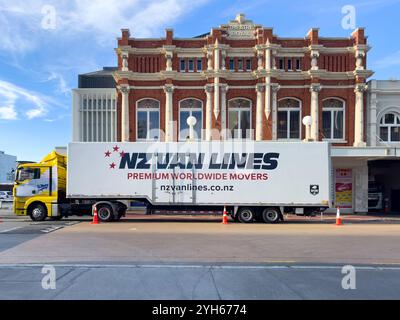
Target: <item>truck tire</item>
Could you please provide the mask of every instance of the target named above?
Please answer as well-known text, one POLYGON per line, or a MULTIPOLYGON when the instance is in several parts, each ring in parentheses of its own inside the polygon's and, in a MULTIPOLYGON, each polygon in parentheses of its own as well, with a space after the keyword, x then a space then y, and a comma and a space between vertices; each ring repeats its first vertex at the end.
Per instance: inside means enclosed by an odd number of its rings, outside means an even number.
POLYGON ((33 222, 34 221, 44 221, 47 217, 47 209, 45 205, 41 203, 37 203, 32 205, 31 206, 29 209, 29 215, 33 222))
POLYGON ((254 218, 255 218, 255 214, 253 209, 248 207, 244 207, 239 209, 236 216, 239 222, 244 223, 249 223, 253 222, 254 218))
POLYGON ((281 216, 279 210, 275 208, 265 208, 262 213, 262 218, 265 223, 272 223, 274 224, 279 222, 281 216))
POLYGON ((102 204, 98 206, 98 219, 102 222, 108 222, 112 221, 114 217, 113 210, 112 206, 111 206, 107 204, 102 204))
POLYGON ((118 212, 117 218, 116 216, 114 220, 116 221, 120 221, 119 220, 126 215, 126 210, 122 209, 119 209, 118 212))

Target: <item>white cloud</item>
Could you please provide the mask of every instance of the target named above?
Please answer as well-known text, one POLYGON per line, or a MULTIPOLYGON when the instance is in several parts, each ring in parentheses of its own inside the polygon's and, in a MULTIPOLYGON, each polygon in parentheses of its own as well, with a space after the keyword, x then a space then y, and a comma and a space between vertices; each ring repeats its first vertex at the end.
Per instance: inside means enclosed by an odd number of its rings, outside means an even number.
POLYGON ((14 106, 3 106, 5 107, 0 107, 0 120, 16 120, 17 118, 17 114, 14 108, 14 106))
POLYGON ((53 37, 58 40, 62 37, 76 40, 78 44, 82 36, 93 37, 97 42, 106 46, 116 42, 115 37, 120 35, 120 28, 130 28, 135 37, 148 37, 157 34, 163 27, 167 27, 186 14, 211 0, 199 0, 195 1, 187 0, 56 0, 12 0, 0 0, 0 29, 2 34, 0 38, 0 49, 11 52, 22 53, 37 48, 41 41, 47 37, 53 37), (46 5, 54 6, 56 15, 55 30, 49 30, 42 28, 42 23, 45 18, 41 9, 46 5))
POLYGON ((50 73, 49 77, 45 80, 45 82, 52 81, 56 81, 57 83, 57 92, 62 94, 66 95, 70 94, 71 90, 71 89, 67 84, 62 74, 55 72, 50 72, 50 73))
POLYGON ((0 119, 5 120, 15 120, 21 115, 29 119, 33 119, 42 117, 46 115, 54 102, 50 98, 15 85, 9 82, 0 80, 0 101, 5 104, 0 106, 0 119))
POLYGON ((163 35, 163 29, 171 26, 175 22, 210 0, 43 0, 0 0, 0 56, 5 64, 18 69, 18 74, 25 75, 39 85, 49 81, 49 86, 41 86, 41 90, 46 90, 47 96, 26 89, 31 84, 24 84, 24 89, 5 81, 0 81, 0 119, 19 119, 24 118, 33 119, 41 117, 44 121, 57 119, 57 115, 50 111, 53 105, 69 110, 70 102, 70 84, 75 83, 78 73, 88 72, 106 65, 115 65, 117 61, 113 49, 117 44, 116 37, 121 35, 121 28, 130 28, 133 37, 155 37, 163 35), (53 6, 55 10, 55 30, 43 28, 45 16, 42 11, 43 6, 53 6), (49 95, 54 95, 65 103, 62 105, 55 100, 50 100, 49 95))

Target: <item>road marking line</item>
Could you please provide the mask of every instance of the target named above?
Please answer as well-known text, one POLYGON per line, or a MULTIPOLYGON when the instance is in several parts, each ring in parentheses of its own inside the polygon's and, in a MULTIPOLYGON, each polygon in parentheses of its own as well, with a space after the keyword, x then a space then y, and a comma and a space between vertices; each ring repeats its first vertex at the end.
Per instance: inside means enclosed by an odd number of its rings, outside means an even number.
MULTIPOLYGON (((188 269, 194 269, 192 268, 201 269, 244 269, 267 270, 285 270, 292 269, 313 270, 317 269, 324 270, 333 270, 331 269, 341 270, 345 264, 332 266, 326 265, 314 266, 298 265, 300 266, 280 265, 262 266, 240 265, 183 265, 143 264, 120 265, 107 264, 103 265, 93 264, 53 264, 54 267, 65 268, 87 268, 91 269, 112 268, 146 268, 150 269, 155 268, 165 268, 188 269)), ((387 270, 400 271, 400 267, 367 266, 354 266, 356 270, 381 271, 387 270)), ((0 269, 5 268, 21 268, 36 267, 40 268, 51 263, 47 263, 41 264, 0 264, 0 269)))
POLYGON ((45 233, 49 233, 60 229, 64 227, 62 226, 56 226, 52 227, 49 227, 45 229, 42 229, 41 232, 45 233))
POLYGON ((0 233, 5 233, 16 230, 22 228, 21 226, 17 227, 16 227, 1 231, 0 233))

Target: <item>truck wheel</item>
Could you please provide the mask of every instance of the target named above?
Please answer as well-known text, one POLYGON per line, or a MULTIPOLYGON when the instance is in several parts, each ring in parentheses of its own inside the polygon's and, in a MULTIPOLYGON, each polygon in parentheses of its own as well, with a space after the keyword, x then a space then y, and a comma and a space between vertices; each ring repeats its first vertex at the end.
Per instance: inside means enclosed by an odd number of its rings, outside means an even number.
POLYGON ((263 221, 266 223, 278 223, 280 220, 280 213, 277 209, 273 208, 267 208, 263 210, 262 215, 263 221))
POLYGON ((119 221, 121 218, 125 216, 126 212, 127 211, 123 209, 119 209, 121 210, 118 210, 118 214, 116 218, 115 216, 115 221, 119 221))
POLYGON ((111 206, 107 204, 103 204, 98 206, 98 217, 101 222, 109 222, 113 220, 113 210, 111 206))
POLYGON ((237 219, 242 223, 249 223, 253 222, 254 218, 255 215, 253 210, 250 208, 240 208, 237 214, 237 219))
POLYGON ((30 209, 29 210, 29 214, 32 220, 35 221, 43 221, 46 219, 47 215, 47 211, 46 206, 40 203, 38 203, 33 205, 32 205, 30 209))

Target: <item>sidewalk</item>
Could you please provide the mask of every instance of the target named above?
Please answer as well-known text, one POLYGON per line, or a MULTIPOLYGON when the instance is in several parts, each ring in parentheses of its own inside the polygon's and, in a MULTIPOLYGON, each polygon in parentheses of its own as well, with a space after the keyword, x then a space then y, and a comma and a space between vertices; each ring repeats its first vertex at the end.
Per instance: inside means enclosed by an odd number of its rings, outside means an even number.
MULTIPOLYGON (((189 221, 187 222, 196 221, 218 221, 222 219, 222 216, 216 215, 175 215, 171 214, 165 215, 146 215, 141 209, 137 210, 128 211, 125 218, 122 220, 126 220, 155 221, 189 221)), ((361 214, 342 214, 341 217, 344 224, 349 223, 400 223, 400 214, 372 213, 365 213, 361 214)), ((329 223, 334 224, 336 219, 336 214, 330 213, 331 214, 325 213, 322 216, 318 215, 314 217, 307 217, 292 215, 284 215, 285 222, 290 223, 329 223)), ((30 218, 24 216, 16 216, 11 209, 0 209, 0 220, 25 220, 30 218)), ((81 219, 81 217, 71 216, 67 220, 81 219)))
MULTIPOLYGON (((139 211, 128 211, 124 221, 141 221, 158 222, 165 221, 174 222, 179 221, 183 222, 185 221, 189 222, 200 221, 214 221, 219 222, 222 218, 222 216, 216 215, 175 215, 171 214, 165 215, 147 215, 139 211)), ((342 214, 341 217, 343 223, 395 223, 400 223, 400 214, 392 214, 365 213, 361 214, 342 214)), ((335 224, 336 220, 336 214, 329 214, 327 213, 322 215, 318 215, 314 217, 308 217, 292 215, 284 215, 284 221, 287 223, 314 223, 335 224)))
POLYGON ((27 219, 27 217, 25 216, 18 216, 13 213, 12 208, 8 208, 6 209, 2 208, 1 210, 0 208, 0 220, 6 219, 9 220, 14 220, 19 219, 19 220, 23 219, 27 219))

